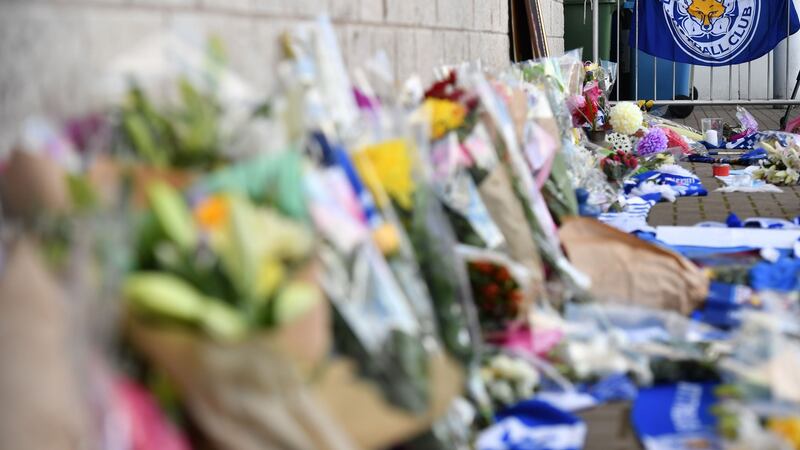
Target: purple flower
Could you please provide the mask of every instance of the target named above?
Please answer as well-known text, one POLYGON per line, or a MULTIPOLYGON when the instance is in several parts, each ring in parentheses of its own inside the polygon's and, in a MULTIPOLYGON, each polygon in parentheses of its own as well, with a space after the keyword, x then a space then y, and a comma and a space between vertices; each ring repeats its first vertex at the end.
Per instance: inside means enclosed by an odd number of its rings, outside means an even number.
POLYGON ((645 156, 661 152, 667 149, 668 139, 662 128, 652 128, 646 135, 639 140, 637 147, 637 151, 640 156, 645 156))

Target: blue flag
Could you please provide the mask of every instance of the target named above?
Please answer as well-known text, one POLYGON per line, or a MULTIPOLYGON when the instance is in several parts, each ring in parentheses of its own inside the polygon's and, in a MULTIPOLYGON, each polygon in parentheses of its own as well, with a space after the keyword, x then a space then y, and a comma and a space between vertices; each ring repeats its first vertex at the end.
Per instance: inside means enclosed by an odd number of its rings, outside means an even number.
MULTIPOLYGON (((638 0, 639 49, 653 56, 683 63, 708 66, 718 66, 745 63, 759 58, 773 49, 790 34, 797 32, 800 25, 792 0, 638 0)), ((631 48, 635 47, 636 33, 634 19, 634 27, 630 34, 631 48)))

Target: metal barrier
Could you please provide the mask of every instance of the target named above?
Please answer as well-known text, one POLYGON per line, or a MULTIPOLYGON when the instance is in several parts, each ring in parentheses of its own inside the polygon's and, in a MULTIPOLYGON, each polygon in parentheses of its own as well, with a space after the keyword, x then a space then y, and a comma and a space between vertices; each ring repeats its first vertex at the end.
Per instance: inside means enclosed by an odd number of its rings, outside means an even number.
MULTIPOLYGON (((728 67, 728 98, 714 98, 714 67, 706 67, 710 71, 709 84, 709 99, 675 100, 676 68, 676 62, 672 61, 672 98, 666 99, 658 99, 658 60, 664 58, 653 58, 653 99, 639 99, 639 1, 661 1, 659 0, 635 0, 633 10, 635 25, 635 46, 630 50, 636 54, 635 64, 633 68, 634 96, 635 100, 653 100, 655 105, 691 105, 695 106, 706 105, 800 105, 800 99, 793 99, 797 91, 797 86, 800 82, 800 72, 796 77, 790 78, 789 68, 790 64, 790 42, 789 38, 792 0, 787 1, 787 37, 784 42, 786 47, 784 97, 776 99, 770 98, 754 99, 751 95, 752 79, 751 62, 747 62, 747 95, 743 99, 741 93, 741 73, 743 64, 716 67, 728 67), (737 78, 738 82, 737 99, 733 94, 733 67, 737 67, 737 78), (790 98, 790 91, 791 81, 796 81, 790 98)), ((594 62, 600 63, 599 44, 599 10, 599 0, 592 0, 592 58, 594 62)), ((621 40, 622 29, 621 24, 621 12, 623 5, 623 0, 617 0, 616 5, 616 57, 618 65, 620 60, 621 40)), ((778 50, 773 50, 768 53, 767 62, 767 78, 768 82, 766 97, 770 96, 769 86, 775 87, 772 78, 773 53, 778 50)), ((617 80, 616 99, 611 99, 613 104, 620 100, 620 77, 618 73, 617 80)), ((694 72, 690 77, 690 90, 689 95, 691 98, 694 82, 694 72)))

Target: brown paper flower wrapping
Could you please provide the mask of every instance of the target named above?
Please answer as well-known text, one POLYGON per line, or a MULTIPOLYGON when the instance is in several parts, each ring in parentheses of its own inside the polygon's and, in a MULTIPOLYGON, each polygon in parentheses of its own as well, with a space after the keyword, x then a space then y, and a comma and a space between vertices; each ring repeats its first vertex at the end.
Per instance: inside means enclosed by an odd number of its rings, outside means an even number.
POLYGON ((42 211, 61 212, 69 210, 71 204, 64 170, 53 161, 43 156, 21 151, 14 151, 5 169, 0 175, 0 200, 5 214, 13 218, 31 219, 42 211))
POLYGON ((335 419, 362 449, 384 449, 417 436, 425 431, 447 411, 453 399, 463 392, 464 376, 456 362, 441 352, 431 356, 428 366, 430 370, 431 394, 430 409, 423 415, 414 415, 390 405, 384 398, 377 385, 357 376, 356 365, 351 361, 339 358, 332 363, 313 387, 318 399, 334 414, 335 419))
POLYGON ((125 165, 116 160, 102 155, 94 160, 88 170, 87 174, 92 184, 98 192, 104 204, 112 204, 116 197, 120 193, 121 183, 125 177, 129 177, 132 185, 132 201, 134 206, 139 207, 145 206, 147 202, 147 189, 153 182, 163 182, 179 190, 186 188, 198 177, 198 173, 188 170, 169 168, 162 168, 139 164, 125 165))
POLYGON ((350 440, 317 401, 297 368, 310 368, 327 354, 329 345, 327 303, 323 302, 301 319, 274 332, 260 334, 241 342, 223 343, 188 330, 155 326, 133 319, 128 329, 133 342, 153 364, 165 372, 174 383, 190 413, 212 448, 246 450, 250 449, 311 450, 347 450, 355 448, 350 440))
POLYGON ((22 238, 12 246, 0 276, 0 378, 0 448, 18 450, 69 449, 93 449, 87 413, 89 407, 81 395, 74 355, 75 350, 70 334, 68 304, 62 289, 48 271, 34 243, 22 238))
POLYGON ((597 301, 632 304, 688 314, 706 299, 708 288, 708 280, 699 268, 682 256, 651 244, 592 219, 580 218, 569 218, 560 229, 560 238, 570 260, 576 268, 590 277, 592 281, 590 291, 597 301))
POLYGON ((422 433, 444 414, 451 402, 463 390, 463 375, 455 362, 442 354, 431 356, 432 399, 429 411, 421 415, 412 415, 387 403, 377 386, 359 376, 352 361, 337 357, 321 371, 314 371, 329 353, 328 303, 322 304, 298 321, 273 332, 264 333, 242 343, 219 343, 186 330, 160 328, 135 319, 130 322, 129 333, 135 345, 173 380, 191 414, 209 442, 211 448, 230 449, 298 449, 309 450, 382 449, 422 433))
POLYGON ((508 253, 514 261, 518 262, 527 268, 531 274, 530 282, 533 289, 529 291, 527 303, 536 298, 544 285, 544 275, 542 261, 522 206, 513 191, 510 178, 505 168, 501 165, 497 165, 479 185, 479 192, 491 216, 506 239, 508 253))

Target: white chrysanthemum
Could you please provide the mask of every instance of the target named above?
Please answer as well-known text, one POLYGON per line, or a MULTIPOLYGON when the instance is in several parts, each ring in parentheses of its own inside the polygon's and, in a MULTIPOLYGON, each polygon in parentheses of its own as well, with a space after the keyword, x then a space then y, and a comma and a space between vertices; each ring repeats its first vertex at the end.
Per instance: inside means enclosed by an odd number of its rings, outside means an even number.
POLYGON ((641 111, 638 106, 631 102, 620 102, 611 108, 609 121, 615 132, 627 135, 631 135, 637 132, 641 127, 643 120, 643 116, 641 111))
POLYGON ((614 132, 610 132, 606 134, 605 141, 610 144, 612 150, 616 151, 620 150, 626 152, 630 152, 633 148, 630 136, 614 132))

